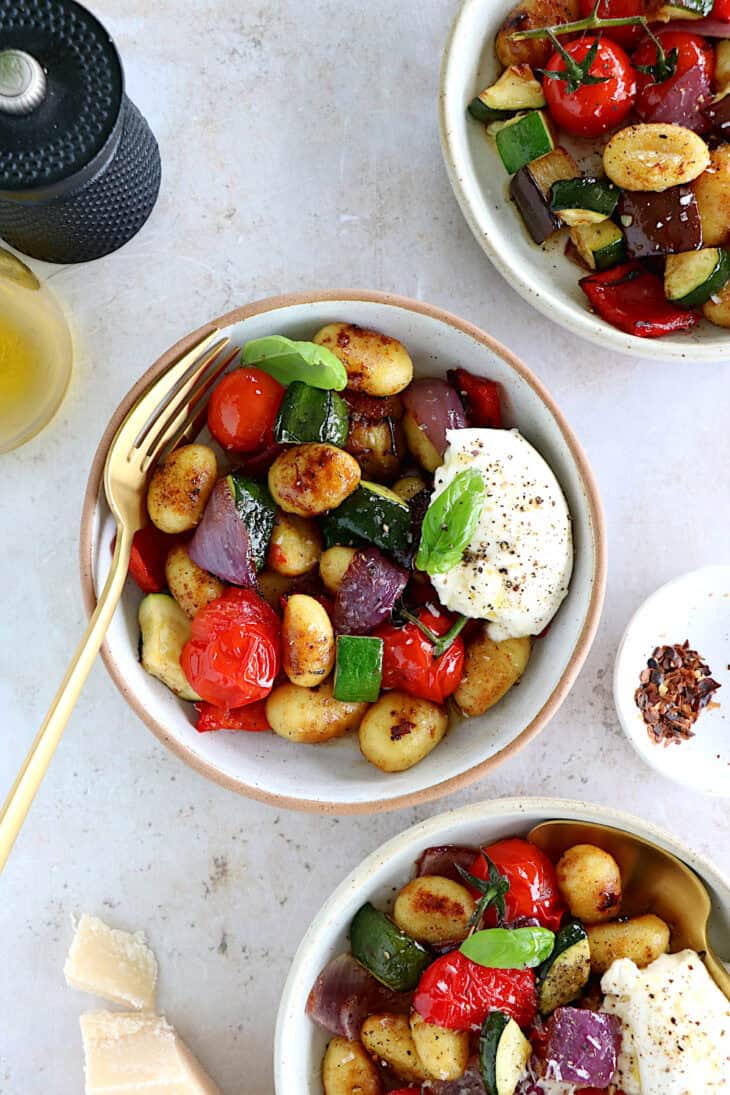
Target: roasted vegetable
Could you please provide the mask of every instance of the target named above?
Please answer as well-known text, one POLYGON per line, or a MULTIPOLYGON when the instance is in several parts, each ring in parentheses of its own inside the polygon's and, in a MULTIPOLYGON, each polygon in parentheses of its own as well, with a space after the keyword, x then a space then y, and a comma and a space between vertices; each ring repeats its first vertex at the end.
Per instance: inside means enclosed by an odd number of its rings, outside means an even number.
POLYGON ((630 258, 648 258, 698 250, 702 247, 703 233, 698 204, 690 187, 678 186, 659 192, 622 192, 617 207, 618 218, 623 230, 627 252, 630 258))
POLYGON ((538 243, 542 243, 561 227, 561 220, 550 208, 552 188, 555 182, 562 179, 574 179, 578 173, 578 167, 570 154, 564 148, 555 148, 553 151, 528 164, 515 174, 510 183, 510 194, 517 206, 533 239, 538 243))

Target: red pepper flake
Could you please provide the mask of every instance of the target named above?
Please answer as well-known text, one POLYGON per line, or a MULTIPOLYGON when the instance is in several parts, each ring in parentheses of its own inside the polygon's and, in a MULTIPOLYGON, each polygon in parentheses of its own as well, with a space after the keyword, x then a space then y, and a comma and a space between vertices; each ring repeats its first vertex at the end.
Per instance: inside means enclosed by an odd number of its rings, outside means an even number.
POLYGON ((635 701, 642 714, 650 740, 657 744, 663 742, 665 746, 672 743, 680 743, 694 736, 693 726, 712 695, 721 685, 712 678, 710 668, 687 640, 682 644, 657 646, 640 675, 640 684, 635 693, 635 701))

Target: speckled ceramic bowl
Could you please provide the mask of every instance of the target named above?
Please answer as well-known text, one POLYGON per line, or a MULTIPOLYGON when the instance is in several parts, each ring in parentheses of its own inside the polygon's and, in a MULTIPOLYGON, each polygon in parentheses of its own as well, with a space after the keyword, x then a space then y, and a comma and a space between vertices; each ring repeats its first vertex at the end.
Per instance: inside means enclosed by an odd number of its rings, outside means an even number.
POLYGON ((432 818, 410 828, 381 846, 348 876, 329 897, 310 926, 295 956, 283 992, 278 1015, 274 1053, 276 1095, 322 1095, 321 1066, 328 1036, 305 1015, 306 998, 316 978, 327 962, 348 949, 348 929, 355 911, 367 901, 385 906, 412 875, 416 859, 428 846, 448 844, 482 845, 512 835, 525 835, 537 823, 558 818, 599 823, 623 829, 667 849, 696 871, 706 885, 713 903, 708 936, 720 959, 730 961, 730 882, 712 864, 666 832, 638 818, 599 805, 547 798, 511 798, 473 804, 432 818))
POLYGON ((442 151, 453 190, 473 234, 494 265, 517 292, 542 313, 574 333, 594 341, 603 348, 660 360, 723 361, 730 351, 730 332, 704 321, 692 331, 655 340, 638 338, 617 330, 588 310, 587 301, 578 283, 582 272, 564 253, 564 232, 540 248, 531 240, 508 193, 509 180, 493 143, 483 127, 466 114, 468 102, 496 78, 500 69, 493 49, 496 32, 517 0, 464 0, 452 27, 443 58, 440 92, 440 120, 442 151))
MULTIPOLYGON (((345 320, 384 331, 405 343, 420 375, 442 375, 455 363, 502 383, 507 423, 518 426, 552 467, 566 495, 574 524, 575 564, 570 590, 546 638, 536 645, 524 678, 496 707, 481 717, 461 722, 427 758, 408 772, 383 774, 361 757, 355 735, 316 746, 295 745, 272 734, 218 733, 197 734, 194 723, 195 710, 146 673, 139 664, 137 610, 141 595, 129 581, 101 652, 112 678, 134 711, 163 743, 204 775, 236 791, 286 807, 343 813, 390 809, 434 799, 481 777, 530 741, 543 728, 564 700, 589 650, 599 618, 605 587, 605 531, 596 485, 579 444, 551 397, 525 365, 488 335, 452 315, 420 303, 374 293, 337 291, 277 298, 240 308, 213 322, 239 343, 275 332, 306 339, 327 322, 345 320)), ((100 487, 106 453, 120 421, 140 391, 201 337, 202 330, 192 333, 161 357, 121 402, 103 436, 91 470, 84 507, 81 534, 81 572, 86 608, 91 611, 110 562, 114 525, 100 487)))

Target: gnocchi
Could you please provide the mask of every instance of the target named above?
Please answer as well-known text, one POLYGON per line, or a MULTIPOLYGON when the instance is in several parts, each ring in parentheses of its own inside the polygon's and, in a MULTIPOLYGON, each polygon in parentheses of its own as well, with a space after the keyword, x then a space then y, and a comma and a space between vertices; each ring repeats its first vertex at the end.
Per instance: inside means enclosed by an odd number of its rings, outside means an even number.
POLYGON ((521 677, 527 665, 531 649, 530 637, 504 640, 498 643, 489 638, 485 628, 467 647, 463 676, 453 696, 455 703, 466 717, 479 716, 497 703, 521 677))
POLYGON ((319 570, 322 581, 328 591, 333 594, 337 593, 343 578, 356 552, 355 548, 340 546, 335 546, 324 551, 320 559, 319 570))
POLYGON ((361 476, 360 468, 353 456, 332 445, 324 443, 308 443, 288 448, 276 458, 268 473, 268 484, 271 495, 284 512, 304 517, 310 517, 322 514, 340 505, 358 487, 361 476))
POLYGON ((368 710, 359 727, 359 738, 360 748, 366 759, 385 772, 397 772, 407 770, 422 760, 435 748, 445 735, 448 724, 448 716, 445 708, 428 700, 416 698, 399 691, 391 691, 383 694, 368 710))
POLYGON ((412 455, 421 466, 428 472, 434 472, 443 462, 442 457, 427 435, 424 428, 419 425, 411 413, 407 412, 403 419, 403 425, 407 446, 412 455))
POLYGON ((410 1026, 411 1034, 416 1051, 425 1070, 430 1077, 443 1081, 457 1079, 462 1076, 467 1066, 469 1058, 469 1032, 450 1030, 425 1021, 417 1012, 411 1011, 410 1026))
POLYGON ((401 889, 395 902, 393 916, 395 922, 401 930, 419 942, 438 945, 462 938, 466 935, 469 923, 475 911, 475 902, 468 890, 453 880, 439 876, 424 875, 414 879, 401 889))
POLYGON ((508 15, 497 34, 495 46, 498 59, 505 68, 517 64, 527 64, 534 68, 541 68, 546 65, 553 51, 553 47, 548 39, 535 39, 523 41, 516 41, 511 37, 515 32, 567 22, 578 18, 579 10, 578 0, 522 0, 508 15))
POLYGON ((384 1013, 378 1013, 369 1016, 361 1027, 361 1039, 365 1048, 373 1057, 390 1065, 400 1078, 409 1082, 424 1082, 429 1076, 419 1057, 407 1016, 384 1013))
POLYGON ((344 363, 348 376, 348 386, 353 390, 380 397, 396 395, 406 388, 413 378, 413 363, 406 349, 398 340, 376 331, 345 323, 332 323, 320 329, 314 337, 313 341, 328 348, 344 363))
POLYGON ((388 418, 378 422, 352 421, 346 444, 347 451, 357 459, 364 478, 384 481, 390 481, 397 476, 402 462, 405 449, 405 440, 401 423, 388 418))
POLYGON ((660 918, 652 913, 626 920, 590 925, 586 927, 589 942, 591 959, 591 973, 602 974, 608 969, 614 960, 621 958, 631 959, 639 968, 644 968, 669 949, 670 933, 668 925, 660 918))
POLYGON ((573 916, 589 924, 616 918, 620 911, 622 892, 620 869, 612 855, 601 848, 588 844, 577 844, 566 850, 557 862, 556 871, 560 891, 573 916))
POLYGON ((331 673, 335 659, 335 641, 331 621, 324 607, 315 599, 307 595, 295 593, 288 598, 284 611, 281 630, 282 666, 286 675, 293 684, 309 688, 319 684, 331 673))
POLYGON ((672 187, 693 182, 707 169, 710 163, 710 154, 706 143, 694 132, 682 126, 662 123, 643 123, 622 128, 612 136, 604 150, 603 161, 605 173, 612 182, 625 190, 661 192, 672 187))
POLYGON ((225 588, 224 583, 214 576, 201 568, 191 559, 185 546, 181 544, 172 548, 168 553, 165 566, 165 576, 170 592, 187 616, 192 619, 200 609, 223 594, 225 588))
POLYGON ((702 225, 703 243, 706 247, 724 245, 730 242, 730 145, 724 144, 709 153, 707 167, 694 183, 693 188, 699 209, 702 225))
POLYGON ((322 536, 316 524, 312 520, 279 510, 276 515, 268 552, 267 564, 274 571, 288 577, 297 577, 309 572, 317 565, 322 551, 322 536))
POLYGON ((266 701, 266 713, 268 721, 275 733, 289 741, 306 744, 314 744, 330 740, 357 728, 368 706, 366 703, 348 703, 336 700, 333 695, 331 679, 315 687, 309 688, 288 682, 275 686, 266 701))
POLYGON ((425 482, 418 474, 410 474, 397 480, 393 485, 393 491, 404 501, 409 502, 426 488, 425 482))
POLYGON ((332 1039, 327 1046, 322 1067, 322 1081, 325 1095, 381 1095, 383 1090, 378 1069, 361 1044, 339 1036, 332 1039))
POLYGON ((216 481, 217 465, 215 454, 207 445, 191 444, 176 449, 154 469, 147 493, 147 507, 150 518, 157 528, 169 534, 178 534, 194 528, 200 520, 216 481))

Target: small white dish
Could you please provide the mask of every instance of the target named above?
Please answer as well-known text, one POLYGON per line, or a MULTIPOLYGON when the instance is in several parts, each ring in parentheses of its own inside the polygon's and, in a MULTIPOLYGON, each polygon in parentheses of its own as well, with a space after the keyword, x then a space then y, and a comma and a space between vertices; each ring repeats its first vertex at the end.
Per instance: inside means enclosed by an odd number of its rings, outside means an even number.
POLYGON ((681 575, 660 588, 643 603, 628 624, 617 653, 614 674, 614 700, 619 719, 628 738, 641 757, 662 775, 704 794, 730 797, 730 565, 713 565, 681 575), (677 744, 656 744, 651 740, 634 697, 640 674, 656 646, 683 643, 686 639, 709 666, 713 677, 721 686, 694 725, 695 737, 677 744))
POLYGON ((496 34, 516 0, 464 0, 453 24, 443 55, 439 102, 442 151, 450 181, 463 214, 476 239, 500 273, 520 295, 550 319, 578 335, 595 342, 603 348, 657 360, 682 359, 695 362, 724 360, 730 351, 730 332, 704 321, 693 330, 657 339, 644 339, 621 332, 591 312, 579 284, 581 270, 564 255, 563 233, 541 247, 532 242, 508 193, 508 178, 493 142, 486 135, 485 128, 467 115, 468 102, 498 77, 499 67, 493 47, 496 34))

